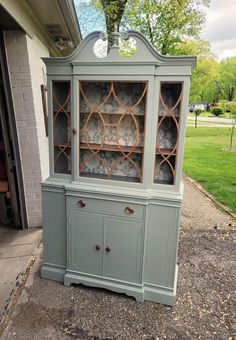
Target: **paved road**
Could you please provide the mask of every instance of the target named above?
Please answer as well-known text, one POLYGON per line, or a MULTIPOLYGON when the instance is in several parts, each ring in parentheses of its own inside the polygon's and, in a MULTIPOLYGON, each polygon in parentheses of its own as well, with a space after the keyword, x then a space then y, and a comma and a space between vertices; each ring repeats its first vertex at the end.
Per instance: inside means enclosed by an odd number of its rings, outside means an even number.
MULTIPOLYGON (((231 119, 216 117, 203 117, 199 116, 197 121, 197 125, 203 127, 201 126, 208 127, 227 127, 231 128, 232 124, 231 123, 231 119)), ((187 119, 187 126, 194 126, 195 124, 195 117, 191 116, 188 116, 187 119)))
MULTIPOLYGON (((200 121, 212 123, 227 123, 231 124, 231 119, 226 118, 214 117, 203 117, 199 116, 198 119, 200 121)), ((191 116, 189 116, 188 115, 187 120, 190 120, 195 121, 195 117, 191 116)))

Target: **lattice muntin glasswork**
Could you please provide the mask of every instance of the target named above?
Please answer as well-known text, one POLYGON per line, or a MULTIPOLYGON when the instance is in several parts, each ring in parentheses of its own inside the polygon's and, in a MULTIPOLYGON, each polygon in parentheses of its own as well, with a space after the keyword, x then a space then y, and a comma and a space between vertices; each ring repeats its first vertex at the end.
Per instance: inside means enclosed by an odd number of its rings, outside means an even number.
POLYGON ((159 101, 158 120, 157 132, 156 147, 156 153, 154 175, 154 183, 167 184, 173 185, 175 181, 175 176, 176 158, 179 134, 179 125, 181 108, 182 92, 182 83, 167 83, 163 82, 161 84, 159 101))
POLYGON ((54 172, 57 173, 67 174, 71 174, 71 90, 69 81, 53 81, 53 87, 52 91, 53 95, 53 130, 54 152, 54 172))
POLYGON ((142 182, 142 170, 144 143, 144 133, 146 100, 147 90, 147 83, 127 82, 116 82, 112 81, 102 82, 88 82, 82 81, 80 84, 80 159, 79 176, 102 178, 117 180, 138 182, 142 182))

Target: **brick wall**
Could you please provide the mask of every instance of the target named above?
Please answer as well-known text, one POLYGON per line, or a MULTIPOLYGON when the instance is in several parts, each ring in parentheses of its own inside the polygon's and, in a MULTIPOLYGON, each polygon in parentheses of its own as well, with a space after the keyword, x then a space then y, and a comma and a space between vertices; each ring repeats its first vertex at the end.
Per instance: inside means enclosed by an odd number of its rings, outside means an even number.
POLYGON ((45 70, 44 65, 40 58, 48 55, 48 50, 40 41, 36 36, 32 39, 22 32, 18 31, 7 31, 5 35, 6 50, 8 62, 13 99, 16 122, 17 128, 23 177, 28 223, 30 227, 41 225, 41 193, 40 182, 48 176, 48 154, 47 139, 45 135, 44 119, 43 115, 40 85, 45 83, 43 68, 45 70))

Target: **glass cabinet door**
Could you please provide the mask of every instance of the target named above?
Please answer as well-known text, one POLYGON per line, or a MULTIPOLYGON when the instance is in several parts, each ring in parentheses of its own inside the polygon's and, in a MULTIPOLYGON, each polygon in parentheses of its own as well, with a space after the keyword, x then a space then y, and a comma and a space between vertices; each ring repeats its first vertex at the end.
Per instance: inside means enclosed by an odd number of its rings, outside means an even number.
POLYGON ((54 157, 54 172, 57 173, 67 174, 71 174, 71 88, 70 81, 52 81, 52 95, 53 99, 52 103, 53 109, 53 135, 54 157))
POLYGON ((146 108, 147 82, 129 82, 107 81, 103 82, 95 81, 80 81, 79 86, 80 95, 79 112, 80 125, 79 166, 79 176, 134 182, 142 182, 143 172, 144 141, 146 108))
POLYGON ((181 83, 161 82, 160 87, 158 118, 156 141, 155 170, 154 168, 154 183, 173 185, 175 183, 176 165, 176 160, 178 145, 179 131, 180 123, 181 107, 183 84, 181 83))

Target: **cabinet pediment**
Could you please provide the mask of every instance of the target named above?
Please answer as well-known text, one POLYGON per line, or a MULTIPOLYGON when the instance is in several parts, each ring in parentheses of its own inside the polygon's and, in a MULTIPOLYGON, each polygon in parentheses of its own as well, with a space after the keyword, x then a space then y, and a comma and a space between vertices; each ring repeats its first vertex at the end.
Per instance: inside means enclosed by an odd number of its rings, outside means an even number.
POLYGON ((104 52, 105 46, 97 46, 99 41, 102 41, 103 32, 97 31, 93 32, 86 36, 74 52, 69 56, 62 58, 43 58, 44 62, 49 65, 51 64, 55 65, 56 64, 60 65, 69 63, 73 65, 83 64, 92 64, 94 63, 103 65, 110 64, 132 64, 160 65, 166 66, 169 65, 181 65, 194 67, 197 59, 193 56, 165 56, 157 52, 147 39, 140 33, 132 30, 127 32, 128 39, 131 39, 134 43, 132 48, 136 49, 135 54, 128 57, 121 55, 119 46, 113 46, 109 51, 105 57, 104 52), (96 56, 96 46, 100 51, 100 57, 96 56))

